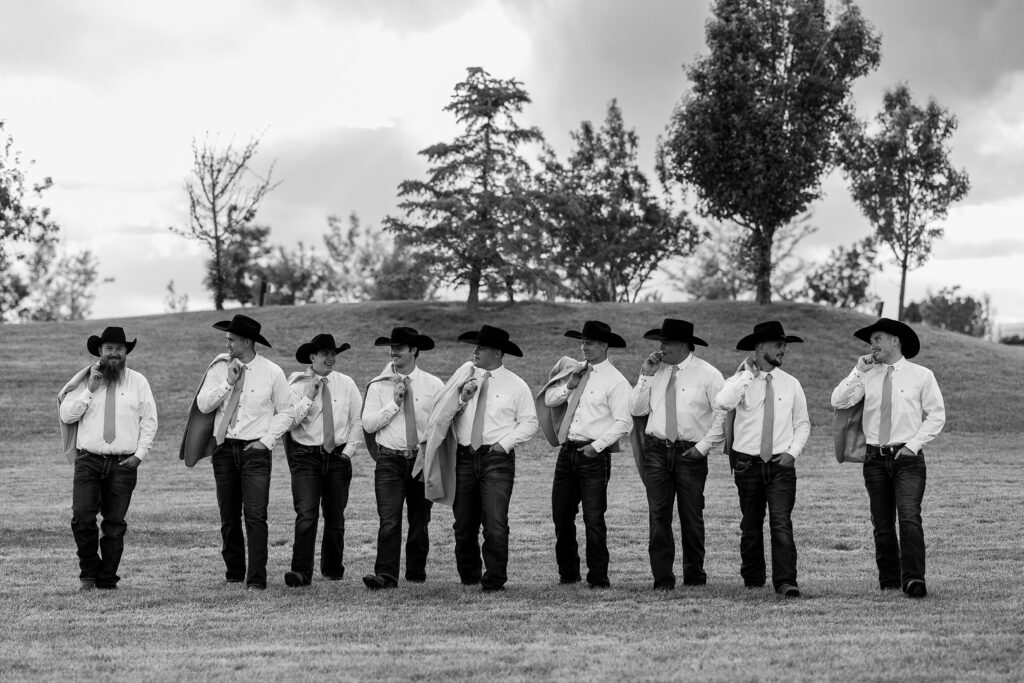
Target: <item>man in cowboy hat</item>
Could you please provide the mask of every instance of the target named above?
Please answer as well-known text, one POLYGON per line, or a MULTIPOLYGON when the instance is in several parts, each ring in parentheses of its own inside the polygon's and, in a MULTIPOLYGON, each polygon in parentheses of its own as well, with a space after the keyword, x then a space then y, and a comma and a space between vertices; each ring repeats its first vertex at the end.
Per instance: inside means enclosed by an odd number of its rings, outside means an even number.
POLYGON ((344 554, 345 514, 352 475, 351 458, 361 440, 362 432, 360 420, 361 397, 353 378, 334 370, 337 355, 352 347, 347 343, 337 345, 331 334, 318 334, 308 343, 300 345, 295 355, 298 363, 311 366, 307 371, 293 374, 288 381, 296 400, 292 429, 284 437, 296 518, 291 568, 283 578, 289 587, 309 586, 312 578, 319 511, 322 505, 324 520, 324 530, 321 547, 321 574, 329 580, 341 580, 344 575, 344 554))
POLYGON ((867 445, 863 474, 869 498, 880 586, 881 590, 901 588, 909 597, 920 598, 927 594, 925 579, 925 546, 921 516, 921 505, 926 485, 926 470, 923 447, 938 435, 945 422, 944 402, 932 370, 908 361, 919 353, 920 343, 916 333, 907 324, 882 317, 874 324, 856 331, 853 336, 871 345, 871 353, 860 356, 854 369, 833 391, 831 401, 835 409, 849 408, 864 400, 862 426, 867 445), (899 535, 895 532, 898 511, 899 535))
POLYGON ((683 584, 690 586, 705 585, 707 580, 704 568, 705 545, 704 492, 708 471, 707 456, 710 450, 724 440, 724 411, 715 405, 715 398, 724 386, 724 379, 720 371, 693 353, 696 345, 707 346, 705 341, 694 335, 694 325, 688 321, 666 318, 660 329, 652 329, 643 335, 645 339, 659 342, 659 348, 643 362, 637 384, 632 390, 630 409, 635 417, 647 416, 643 430, 643 473, 649 508, 649 555, 655 589, 674 590, 676 581, 673 569, 675 546, 672 526, 673 504, 678 498, 683 564, 683 584))
POLYGON ((562 379, 550 382, 543 392, 545 407, 567 406, 561 418, 556 439, 561 446, 557 457, 552 488, 552 512, 556 539, 555 552, 561 584, 571 584, 581 581, 575 519, 581 504, 586 535, 587 582, 589 587, 610 587, 608 574, 609 556, 604 515, 607 509, 607 487, 611 471, 611 452, 618 449, 618 441, 629 434, 633 424, 629 411, 630 384, 608 358, 608 348, 625 348, 626 344, 622 337, 612 332, 608 324, 598 321, 586 321, 581 331, 568 330, 564 336, 578 340, 584 361, 562 379))
POLYGON ((435 397, 444 385, 441 379, 418 368, 419 352, 434 349, 434 340, 410 327, 394 327, 389 337, 377 337, 375 346, 388 347, 391 360, 383 373, 368 384, 362 418, 368 449, 375 461, 374 486, 378 515, 380 520, 374 573, 364 576, 363 583, 372 590, 397 587, 401 556, 403 503, 406 507, 409 525, 406 544, 406 581, 421 583, 426 579, 425 567, 429 550, 428 528, 432 503, 424 497, 424 482, 413 474, 413 468, 425 437, 428 419, 435 397))
POLYGON ((508 511, 515 473, 515 447, 530 439, 538 431, 538 420, 531 392, 526 382, 503 366, 503 359, 506 354, 522 358, 521 349, 510 340, 507 331, 484 324, 479 331, 464 332, 457 341, 474 345, 472 376, 460 387, 459 410, 453 425, 457 436, 455 493, 453 502, 455 550, 458 571, 463 585, 480 584, 484 592, 503 591, 507 578, 508 544, 508 511), (483 531, 482 557, 478 539, 481 527, 483 531))
POLYGON ((727 380, 715 400, 722 409, 735 411, 734 434, 731 457, 735 460, 734 474, 741 506, 741 575, 747 588, 764 586, 766 579, 763 536, 763 523, 767 504, 772 553, 772 584, 779 596, 795 598, 800 596, 797 580, 797 553, 793 537, 791 517, 796 491, 796 461, 809 436, 810 426, 804 392, 799 381, 781 369, 787 344, 803 342, 799 337, 786 335, 780 321, 756 323, 753 332, 738 341, 737 350, 754 352, 742 362, 734 376, 727 380))
POLYGON ((222 549, 228 584, 245 581, 247 589, 264 590, 267 582, 266 570, 268 534, 267 511, 274 444, 293 423, 292 396, 282 369, 256 352, 255 343, 271 346, 262 335, 260 322, 238 313, 231 320, 214 323, 214 328, 225 332, 226 351, 212 363, 196 396, 196 407, 204 414, 214 413, 212 461, 221 519, 222 549), (246 561, 246 544, 248 548, 248 567, 246 561))
POLYGON ((100 360, 78 373, 58 394, 59 412, 66 455, 74 453, 73 512, 71 524, 80 564, 80 590, 115 589, 120 578, 117 573, 124 546, 123 540, 127 527, 125 518, 137 480, 137 469, 152 447, 158 424, 155 402, 149 383, 143 375, 126 367, 126 359, 138 340, 127 341, 122 327, 107 327, 100 336, 90 336, 87 341, 88 352, 100 360), (97 528, 97 513, 102 515, 102 539, 97 528))

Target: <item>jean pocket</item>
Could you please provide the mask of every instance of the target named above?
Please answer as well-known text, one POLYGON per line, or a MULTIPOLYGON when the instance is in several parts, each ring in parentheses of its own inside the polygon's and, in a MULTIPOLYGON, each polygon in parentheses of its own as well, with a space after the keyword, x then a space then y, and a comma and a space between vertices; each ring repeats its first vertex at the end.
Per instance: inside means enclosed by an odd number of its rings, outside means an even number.
POLYGON ((741 459, 737 461, 734 471, 734 474, 742 474, 748 471, 751 467, 753 463, 753 459, 741 459))

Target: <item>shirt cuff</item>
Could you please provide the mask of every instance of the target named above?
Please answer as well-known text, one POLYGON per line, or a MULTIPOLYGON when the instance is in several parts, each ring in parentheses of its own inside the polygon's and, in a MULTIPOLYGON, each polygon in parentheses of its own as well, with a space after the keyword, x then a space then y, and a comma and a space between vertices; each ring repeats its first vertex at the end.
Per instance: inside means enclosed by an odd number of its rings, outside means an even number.
POLYGON ((706 457, 710 451, 713 446, 711 442, 705 439, 702 439, 695 444, 695 448, 704 456, 706 457))
POLYGON ((498 440, 498 444, 502 446, 506 453, 511 452, 514 448, 515 443, 514 440, 507 437, 498 440))
POLYGON ((912 450, 915 454, 919 454, 922 447, 922 445, 917 439, 913 439, 913 440, 906 442, 905 447, 910 450, 912 450))
POLYGON ((147 454, 148 454, 149 450, 148 448, 138 448, 134 454, 140 461, 144 459, 147 454))
POLYGON ((266 436, 258 440, 262 443, 267 447, 268 451, 272 451, 276 440, 270 436, 266 436))
POLYGON ((384 406, 384 410, 389 412, 393 414, 397 414, 400 409, 397 403, 393 399, 384 406))
POLYGON ((610 444, 603 440, 594 440, 590 445, 599 453, 603 452, 610 444))

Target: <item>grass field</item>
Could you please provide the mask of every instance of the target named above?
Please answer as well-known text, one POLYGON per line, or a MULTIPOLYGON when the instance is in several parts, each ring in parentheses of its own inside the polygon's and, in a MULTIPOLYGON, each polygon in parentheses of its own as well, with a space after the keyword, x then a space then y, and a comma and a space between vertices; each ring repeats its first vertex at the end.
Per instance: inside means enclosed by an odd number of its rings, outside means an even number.
POLYGON ((865 346, 851 337, 866 316, 809 306, 777 305, 766 311, 752 304, 532 305, 484 310, 479 320, 470 319, 457 304, 391 304, 265 308, 254 313, 275 348, 266 355, 290 371, 296 346, 323 330, 353 344, 339 367, 361 384, 378 371, 387 358, 371 341, 397 324, 411 324, 438 340, 438 350, 422 354, 421 365, 444 378, 465 358, 470 347, 452 341, 458 333, 488 322, 508 328, 527 355, 508 364, 537 389, 557 356, 575 349, 561 333, 592 317, 608 321, 631 345, 612 358, 631 380, 653 344, 639 337, 667 316, 688 318, 712 347, 699 353, 729 375, 741 359, 734 342, 762 318, 777 318, 808 343, 791 347, 785 368, 803 381, 814 424, 810 443, 798 465, 798 496, 794 519, 803 600, 779 601, 770 590, 745 590, 739 575, 739 512, 735 489, 721 452, 713 451, 707 491, 707 586, 663 593, 650 590, 645 495, 628 452, 617 458, 608 493, 612 590, 558 586, 549 513, 554 450, 537 438, 519 451, 513 507, 508 591, 489 595, 460 585, 454 566, 450 508, 435 506, 427 583, 380 593, 365 590, 358 578, 372 570, 377 523, 372 492, 372 463, 363 450, 356 458, 348 513, 345 580, 300 590, 285 588, 294 520, 286 465, 279 449, 275 458, 270 511, 270 586, 264 594, 224 585, 213 475, 207 460, 190 471, 176 457, 187 403, 208 360, 221 349, 222 334, 209 325, 231 315, 209 312, 117 320, 140 342, 129 363, 151 379, 162 420, 154 452, 143 466, 130 512, 120 591, 79 594, 70 518, 71 469, 59 454, 53 397, 66 378, 89 361, 84 341, 111 321, 0 327, 6 381, 0 397, 0 498, 4 515, 0 531, 0 679, 273 679, 322 676, 334 679, 399 679, 1018 680, 1024 636, 1024 559, 1020 531, 1024 498, 1019 457, 1024 421, 1019 411, 1022 349, 996 346, 940 331, 923 330, 921 362, 934 370, 947 400, 948 428, 927 451, 929 481, 924 506, 930 596, 920 602, 877 589, 867 500, 858 466, 838 465, 830 453, 828 394, 865 346))

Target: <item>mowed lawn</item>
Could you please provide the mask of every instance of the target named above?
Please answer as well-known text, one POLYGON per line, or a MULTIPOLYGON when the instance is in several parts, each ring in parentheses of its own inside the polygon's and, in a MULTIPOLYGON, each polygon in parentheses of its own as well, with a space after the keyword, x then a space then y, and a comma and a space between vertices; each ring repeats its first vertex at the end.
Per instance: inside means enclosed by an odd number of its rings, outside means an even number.
POLYGON ((1001 347, 939 331, 923 330, 921 362, 935 370, 949 410, 948 430, 926 451, 930 477, 924 505, 930 595, 920 602, 877 589, 867 499, 858 465, 839 465, 832 456, 828 394, 866 347, 851 336, 869 317, 817 307, 779 304, 766 310, 751 304, 529 305, 485 310, 474 320, 457 305, 392 303, 251 310, 275 348, 266 354, 291 372, 297 345, 323 330, 353 344, 338 368, 363 383, 383 366, 387 355, 371 342, 396 324, 411 324, 438 340, 438 350, 422 354, 422 367, 445 377, 468 357, 469 346, 454 342, 458 333, 488 322, 510 329, 527 356, 508 362, 537 390, 557 356, 576 350, 561 333, 593 317, 610 323, 631 345, 612 358, 632 382, 643 357, 655 346, 640 336, 667 316, 691 319, 712 347, 698 352, 729 375, 742 358, 734 343, 760 319, 777 318, 808 343, 791 347, 784 367, 803 381, 811 409, 812 439, 798 464, 799 485, 794 520, 803 600, 781 601, 767 589, 744 590, 739 574, 739 510, 734 486, 721 450, 712 451, 707 494, 707 587, 651 591, 645 495, 628 451, 617 456, 609 490, 610 591, 557 585, 549 494, 555 451, 538 437, 517 453, 508 590, 494 595, 460 585, 454 564, 450 508, 435 506, 427 583, 384 592, 367 592, 359 578, 373 568, 377 522, 372 489, 372 463, 363 449, 356 459, 347 519, 346 579, 296 590, 284 587, 282 576, 289 567, 294 516, 286 463, 277 448, 271 490, 269 588, 262 594, 223 584, 218 515, 209 461, 187 470, 176 456, 186 408, 207 361, 221 349, 222 334, 209 325, 232 314, 209 312, 105 321, 1 327, 0 340, 7 380, 0 396, 0 503, 4 515, 0 531, 0 679, 267 679, 323 676, 338 679, 472 679, 1019 680, 1024 627, 1021 445, 1021 349, 1001 347), (71 469, 58 453, 54 395, 66 378, 89 361, 84 340, 113 322, 140 341, 128 362, 151 378, 162 421, 155 450, 143 466, 131 509, 120 591, 77 594, 78 569, 70 527, 71 469))

